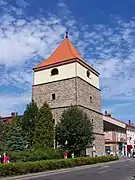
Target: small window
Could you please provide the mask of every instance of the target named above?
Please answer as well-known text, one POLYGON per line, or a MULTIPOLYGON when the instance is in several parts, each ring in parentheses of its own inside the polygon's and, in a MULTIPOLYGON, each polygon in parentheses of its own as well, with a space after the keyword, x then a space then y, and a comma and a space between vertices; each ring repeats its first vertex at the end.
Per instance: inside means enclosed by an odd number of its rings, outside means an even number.
POLYGON ((93 123, 93 118, 92 120, 92 125, 93 123))
POLYGON ((91 71, 87 70, 87 75, 88 79, 90 76, 90 72, 91 71))
POLYGON ((53 76, 54 75, 58 75, 58 70, 59 69, 55 68, 51 70, 51 75, 53 76))
POLYGON ((56 98, 54 92, 52 95, 52 100, 56 100, 54 99, 56 98))
POLYGON ((53 119, 53 123, 55 126, 55 119, 53 119))
POLYGON ((90 96, 90 100, 91 102, 93 98, 91 97, 93 96, 90 96))

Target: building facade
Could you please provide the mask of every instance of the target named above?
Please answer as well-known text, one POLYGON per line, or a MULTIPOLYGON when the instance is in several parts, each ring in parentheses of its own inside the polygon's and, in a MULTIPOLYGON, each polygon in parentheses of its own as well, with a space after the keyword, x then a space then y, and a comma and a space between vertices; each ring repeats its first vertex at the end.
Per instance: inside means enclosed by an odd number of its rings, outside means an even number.
POLYGON ((103 115, 104 125, 105 142, 105 149, 106 153, 108 151, 115 153, 113 154, 119 154, 117 153, 121 154, 120 153, 125 156, 127 155, 127 140, 126 123, 123 122, 117 119, 112 117, 111 114, 107 114, 107 110, 105 113, 105 115, 103 115))
POLYGON ((135 125, 132 123, 131 123, 130 119, 129 122, 126 124, 127 128, 127 148, 128 154, 132 154, 132 153, 135 148, 135 125))
POLYGON ((98 155, 102 155, 104 151, 104 142, 103 123, 103 119, 101 111, 101 93, 99 85, 99 73, 83 60, 82 58, 66 35, 66 39, 62 42, 51 56, 46 60, 42 62, 34 68, 34 74, 32 92, 32 97, 37 104, 40 109, 44 102, 47 102, 50 106, 52 110, 53 116, 56 124, 59 120, 64 109, 68 108, 72 105, 76 105, 82 109, 88 114, 90 120, 93 124, 93 128, 95 137, 95 142, 94 140, 93 148, 86 149, 86 155, 92 155, 92 150, 98 155))
POLYGON ((126 148, 127 140, 126 133, 122 132, 112 131, 108 131, 104 132, 105 134, 105 150, 108 151, 108 150, 114 153, 115 154, 119 153, 121 151, 123 155, 126 155, 126 148))

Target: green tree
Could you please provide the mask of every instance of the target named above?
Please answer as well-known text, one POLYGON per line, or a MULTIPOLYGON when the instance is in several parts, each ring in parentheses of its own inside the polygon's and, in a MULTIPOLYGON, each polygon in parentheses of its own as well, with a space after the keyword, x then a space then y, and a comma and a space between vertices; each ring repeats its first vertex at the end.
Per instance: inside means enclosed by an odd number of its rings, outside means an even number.
POLYGON ((13 120, 12 124, 11 125, 7 125, 6 129, 5 127, 4 140, 4 148, 9 151, 21 151, 25 149, 26 149, 27 142, 22 132, 23 132, 20 124, 21 120, 17 115, 13 120))
POLYGON ((49 147, 53 147, 54 145, 54 127, 53 116, 50 108, 48 104, 46 103, 45 102, 41 108, 40 108, 38 116, 38 119, 35 130, 35 134, 34 138, 35 144, 35 148, 39 148, 43 149, 49 147))
POLYGON ((76 106, 71 106, 71 107, 63 111, 61 118, 56 127, 56 135, 58 144, 62 149, 67 150, 71 152, 75 152, 83 150, 87 147, 91 145, 94 139, 93 132, 93 127, 86 113, 83 112, 82 109, 81 109, 76 106))
POLYGON ((25 134, 28 145, 28 148, 32 148, 33 146, 34 135, 36 123, 37 122, 37 118, 39 110, 35 102, 34 101, 33 99, 32 102, 30 102, 27 106, 26 110, 24 111, 24 115, 22 121, 22 125, 23 133, 25 134))
POLYGON ((3 143, 4 129, 4 123, 1 119, 0 122, 0 149, 3 149, 3 143))

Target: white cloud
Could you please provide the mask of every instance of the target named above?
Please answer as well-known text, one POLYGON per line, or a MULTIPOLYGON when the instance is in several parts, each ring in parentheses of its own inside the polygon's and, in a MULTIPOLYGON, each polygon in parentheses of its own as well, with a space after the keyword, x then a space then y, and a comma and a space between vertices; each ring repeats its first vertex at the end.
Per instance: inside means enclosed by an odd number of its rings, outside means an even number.
POLYGON ((31 96, 29 92, 27 92, 24 94, 19 95, 19 94, 14 95, 10 96, 12 95, 2 94, 0 96, 0 101, 2 105, 0 108, 0 114, 1 116, 10 115, 11 112, 18 112, 20 109, 22 113, 22 111, 21 108, 25 106, 26 106, 27 103, 30 102, 31 98, 30 98, 31 96))
POLYGON ((27 4, 25 0, 16 0, 16 4, 20 7, 21 7, 25 8, 29 6, 28 2, 27 4))
MULTIPOLYGON (((135 66, 135 49, 134 51, 135 44, 134 40, 135 36, 135 21, 134 17, 131 21, 126 22, 117 17, 113 23, 113 27, 108 25, 98 24, 92 27, 92 26, 85 24, 74 19, 73 14, 64 3, 60 2, 58 4, 58 14, 49 14, 48 16, 34 19, 26 17, 22 9, 30 6, 23 0, 18 1, 18 8, 14 7, 2 0, 0 4, 3 8, 4 13, 0 17, 0 66, 0 70, 2 69, 0 84, 7 86, 13 85, 24 90, 28 89, 30 95, 32 80, 32 67, 40 61, 47 58, 54 50, 64 37, 64 34, 67 28, 69 28, 69 36, 72 41, 86 61, 88 62, 100 71, 101 77, 102 96, 104 100, 108 100, 112 99, 124 101, 135 100, 135 82, 134 84, 135 74, 134 68, 135 66)), ((3 112, 8 112, 9 108, 6 100, 3 112)), ((13 97, 15 102, 19 101, 21 104, 21 99, 13 97)), ((12 102, 10 107, 15 107, 12 102)), ((2 95, 0 101, 2 100, 2 95)), ((25 99, 27 99, 27 95, 25 99)))
POLYGON ((107 111, 107 112, 111 114, 113 118, 114 117, 117 118, 126 122, 128 122, 129 119, 132 120, 135 118, 134 109, 134 101, 125 102, 119 101, 121 102, 112 102, 110 105, 110 103, 104 106, 104 109, 103 107, 102 111, 104 114, 106 109, 107 111))

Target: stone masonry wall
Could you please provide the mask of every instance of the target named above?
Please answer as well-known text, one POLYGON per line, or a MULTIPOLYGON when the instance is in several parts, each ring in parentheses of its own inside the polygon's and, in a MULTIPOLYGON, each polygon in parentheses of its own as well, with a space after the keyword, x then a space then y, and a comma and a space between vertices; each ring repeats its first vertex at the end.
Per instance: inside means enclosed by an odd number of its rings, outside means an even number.
POLYGON ((91 122, 92 124, 93 122, 93 132, 95 133, 104 134, 103 131, 103 119, 102 115, 97 113, 85 108, 81 107, 85 113, 87 113, 88 116, 91 122))
POLYGON ((94 143, 97 155, 103 155, 104 151, 105 144, 104 139, 103 124, 103 119, 102 115, 92 111, 88 109, 84 108, 81 107, 85 113, 87 113, 88 116, 91 122, 92 123, 93 123, 93 130, 95 139, 93 143, 94 143), (92 120, 93 118, 93 121, 92 120))
POLYGON ((101 91, 92 86, 86 82, 79 78, 77 78, 77 104, 80 105, 81 105, 94 110, 100 112, 101 112, 101 91), (90 100, 90 95, 92 98, 92 100, 90 100))
POLYGON ((94 142, 96 150, 98 155, 103 154, 104 150, 104 144, 103 123, 103 118, 101 114, 99 114, 101 111, 101 98, 100 91, 97 89, 91 86, 90 85, 79 78, 72 78, 74 79, 69 79, 41 85, 35 86, 33 86, 33 88, 32 95, 39 108, 46 101, 50 106, 52 109, 53 116, 55 120, 55 124, 59 120, 64 109, 72 104, 73 105, 77 103, 88 115, 92 123, 92 118, 93 120, 93 128, 95 135, 95 140, 94 142), (55 93, 57 99, 53 100, 52 99, 52 94, 55 93), (89 96, 92 96, 92 102, 90 102, 89 96), (92 109, 99 112, 95 112, 90 109, 92 109), (76 92, 76 88, 77 86, 77 90, 76 92))
POLYGON ((105 150, 105 144, 104 139, 104 135, 95 134, 94 136, 95 138, 94 142, 93 142, 95 146, 96 153, 98 156, 102 156, 104 154, 105 150))
POLYGON ((37 103, 38 107, 41 107, 42 105, 45 101, 49 104, 51 108, 59 107, 70 106, 72 104, 73 106, 76 102, 76 98, 75 83, 75 78, 73 79, 69 79, 61 81, 58 81, 50 83, 40 85, 36 86, 33 86, 32 91, 32 96, 36 103, 37 103), (56 99, 54 100, 52 100, 52 94, 55 93, 56 99))

